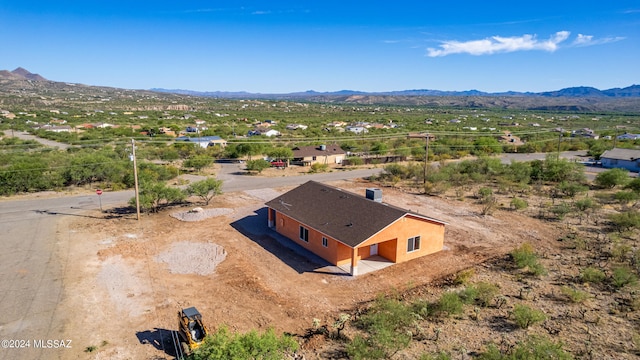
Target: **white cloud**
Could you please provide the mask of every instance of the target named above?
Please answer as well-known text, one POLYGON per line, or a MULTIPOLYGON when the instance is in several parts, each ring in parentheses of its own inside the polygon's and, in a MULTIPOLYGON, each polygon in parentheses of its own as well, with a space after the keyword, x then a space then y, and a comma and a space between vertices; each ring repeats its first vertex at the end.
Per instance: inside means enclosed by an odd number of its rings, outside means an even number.
POLYGON ((458 41, 446 41, 441 43, 439 48, 427 48, 427 56, 432 57, 439 57, 454 54, 466 53, 473 55, 487 55, 496 53, 535 50, 540 50, 552 52, 557 50, 559 44, 569 38, 570 32, 566 31, 559 31, 553 35, 547 40, 541 41, 537 39, 536 35, 527 34, 515 37, 507 37, 495 36, 479 40, 474 40, 462 42, 458 41))
POLYGON ((615 42, 620 41, 626 39, 623 37, 609 37, 596 39, 593 35, 588 35, 578 34, 572 43, 573 46, 581 47, 598 45, 615 42))

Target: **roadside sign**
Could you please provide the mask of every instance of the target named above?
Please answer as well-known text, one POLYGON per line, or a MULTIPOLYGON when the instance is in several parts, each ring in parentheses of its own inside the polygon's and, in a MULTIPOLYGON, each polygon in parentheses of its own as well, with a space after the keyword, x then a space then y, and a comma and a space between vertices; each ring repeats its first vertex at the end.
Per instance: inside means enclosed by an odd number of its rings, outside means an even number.
POLYGON ((101 189, 97 189, 96 192, 97 195, 102 195, 102 190, 101 189))

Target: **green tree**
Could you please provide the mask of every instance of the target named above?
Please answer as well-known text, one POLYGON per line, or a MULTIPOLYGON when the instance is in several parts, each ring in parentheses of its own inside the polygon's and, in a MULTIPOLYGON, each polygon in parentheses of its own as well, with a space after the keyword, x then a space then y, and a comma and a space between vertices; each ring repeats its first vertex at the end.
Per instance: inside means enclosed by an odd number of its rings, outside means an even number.
MULTIPOLYGON (((145 181, 140 183, 139 197, 141 210, 147 213, 152 212, 157 212, 161 206, 166 206, 182 203, 185 199, 186 195, 184 192, 177 188, 168 187, 164 182, 151 182, 145 181)), ((135 207, 136 203, 135 197, 129 200, 129 205, 135 207)))
POLYGON ((197 155, 185 160, 183 165, 188 168, 193 168, 197 171, 201 171, 204 168, 211 165, 213 163, 213 159, 209 156, 205 155, 197 155))
POLYGON ((475 149, 473 151, 475 155, 486 155, 491 154, 502 153, 502 145, 496 138, 490 137, 480 137, 474 141, 474 145, 475 149))
POLYGON ((628 173, 625 169, 615 168, 616 169, 611 169, 598 174, 594 180, 597 185, 601 187, 610 189, 619 186, 624 186, 630 181, 628 173))
POLYGON ((275 147, 267 152, 267 154, 270 158, 285 161, 287 161, 293 157, 293 152, 290 148, 286 147, 275 147))
POLYGON ((271 165, 269 162, 263 159, 257 159, 255 160, 251 160, 247 161, 246 165, 246 169, 251 172, 256 172, 260 173, 265 169, 269 168, 271 165))
POLYGON ((222 194, 222 181, 212 178, 207 178, 207 179, 200 181, 192 183, 186 188, 186 192, 191 196, 196 196, 202 199, 205 205, 209 205, 210 201, 217 195, 222 194))

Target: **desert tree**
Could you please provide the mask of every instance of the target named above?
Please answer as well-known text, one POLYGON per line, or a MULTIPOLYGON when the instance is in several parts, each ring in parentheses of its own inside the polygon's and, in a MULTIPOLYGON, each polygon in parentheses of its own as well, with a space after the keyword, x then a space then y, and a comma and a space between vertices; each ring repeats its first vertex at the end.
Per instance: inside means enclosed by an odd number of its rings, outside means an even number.
POLYGON ((187 194, 191 196, 196 196, 200 198, 206 204, 204 205, 209 205, 210 201, 217 195, 222 194, 222 181, 212 178, 208 178, 204 180, 192 183, 185 189, 187 194))

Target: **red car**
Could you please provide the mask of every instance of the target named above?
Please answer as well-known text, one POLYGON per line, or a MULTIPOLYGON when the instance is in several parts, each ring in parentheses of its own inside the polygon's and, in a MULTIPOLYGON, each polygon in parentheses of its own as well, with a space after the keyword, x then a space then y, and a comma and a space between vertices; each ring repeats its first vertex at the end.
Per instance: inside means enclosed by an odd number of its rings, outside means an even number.
POLYGON ((271 161, 271 167, 275 167, 280 168, 286 167, 286 163, 283 161, 277 160, 279 161, 271 161))

